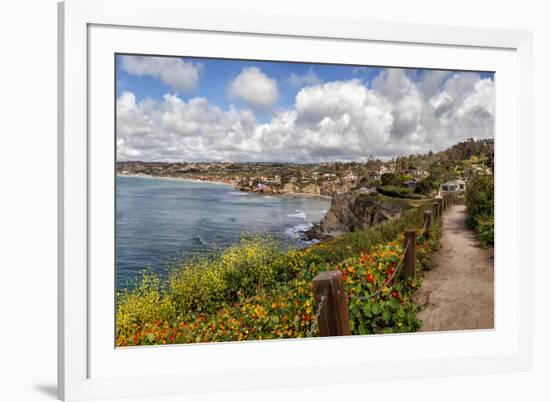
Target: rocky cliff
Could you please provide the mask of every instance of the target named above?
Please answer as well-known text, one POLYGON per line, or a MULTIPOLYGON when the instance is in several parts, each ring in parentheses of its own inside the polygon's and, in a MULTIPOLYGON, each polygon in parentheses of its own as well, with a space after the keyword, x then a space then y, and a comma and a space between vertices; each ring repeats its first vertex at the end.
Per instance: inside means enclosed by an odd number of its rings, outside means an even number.
POLYGON ((367 194, 354 191, 346 193, 335 195, 332 199, 331 207, 319 224, 315 225, 305 233, 304 237, 309 240, 314 239, 323 239, 356 230, 364 230, 390 219, 398 216, 404 211, 412 207, 404 200, 390 198, 375 194, 367 194))
POLYGON ((286 183, 282 185, 262 185, 258 186, 248 182, 242 182, 242 181, 235 184, 235 188, 242 191, 257 192, 280 194, 305 194, 331 196, 342 193, 349 192, 353 186, 351 183, 343 183, 325 182, 321 184, 308 183, 304 184, 290 183, 286 183))

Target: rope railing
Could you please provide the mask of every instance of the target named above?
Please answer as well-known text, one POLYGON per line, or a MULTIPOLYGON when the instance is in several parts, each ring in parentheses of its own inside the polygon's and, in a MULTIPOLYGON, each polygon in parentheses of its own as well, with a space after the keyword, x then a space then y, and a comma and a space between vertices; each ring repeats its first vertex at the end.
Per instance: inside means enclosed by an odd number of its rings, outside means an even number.
MULTIPOLYGON (((381 294, 386 286, 393 281, 399 271, 404 264, 405 260, 405 256, 411 242, 407 242, 406 246, 403 251, 403 254, 395 269, 388 279, 383 283, 382 287, 375 292, 370 294, 367 296, 353 296, 353 298, 363 301, 369 300, 381 294)), ((386 291, 389 291, 393 288, 391 287, 386 291)))
POLYGON ((424 222, 424 223, 418 235, 417 236, 417 242, 424 238, 426 238, 429 234, 431 223, 431 219, 426 219, 425 217, 424 222))
POLYGON ((322 295, 321 298, 320 302, 319 302, 315 312, 315 319, 313 319, 311 324, 310 329, 308 336, 309 337, 313 337, 316 328, 323 304, 326 299, 326 295, 322 295))
MULTIPOLYGON (((384 292, 384 288, 393 281, 398 274, 401 270, 405 263, 405 259, 407 252, 411 246, 411 242, 408 240, 403 250, 403 253, 401 258, 397 264, 391 275, 386 279, 381 287, 377 291, 372 293, 367 296, 360 296, 354 295, 352 297, 358 300, 364 301, 372 299, 378 296, 384 292)), ((327 295, 322 294, 320 300, 315 311, 315 317, 312 321, 308 335, 308 337, 314 337, 315 330, 318 325, 319 318, 324 304, 327 299, 327 295)), ((387 293, 393 289, 393 285, 386 290, 387 293)), ((343 289, 343 284, 341 284, 341 285, 343 289)), ((346 301, 348 298, 346 295, 346 301)))
POLYGON ((428 231, 430 222, 426 219, 425 218, 424 224, 422 228, 422 232, 424 233, 428 231))

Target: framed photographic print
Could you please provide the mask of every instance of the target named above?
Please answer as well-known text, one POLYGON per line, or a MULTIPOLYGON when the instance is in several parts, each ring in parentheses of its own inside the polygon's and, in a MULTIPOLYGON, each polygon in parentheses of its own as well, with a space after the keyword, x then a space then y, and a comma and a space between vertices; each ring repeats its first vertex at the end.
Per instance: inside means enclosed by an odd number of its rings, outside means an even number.
POLYGON ((531 278, 531 36, 527 32, 357 21, 329 21, 290 16, 212 15, 186 9, 176 1, 103 1, 73 0, 59 4, 59 111, 59 393, 64 400, 171 394, 526 370, 531 366, 530 282, 531 278))

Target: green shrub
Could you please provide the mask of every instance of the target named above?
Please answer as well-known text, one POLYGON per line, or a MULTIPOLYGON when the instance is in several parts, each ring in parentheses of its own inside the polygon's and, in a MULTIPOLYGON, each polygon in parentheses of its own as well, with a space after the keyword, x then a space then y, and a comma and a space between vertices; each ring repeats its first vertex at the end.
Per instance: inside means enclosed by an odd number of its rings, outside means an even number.
POLYGON ((116 314, 117 328, 117 335, 127 334, 131 328, 140 326, 144 323, 160 320, 173 320, 176 316, 176 307, 172 300, 162 288, 159 278, 152 273, 145 271, 141 276, 138 287, 130 291, 124 291, 117 294, 117 310, 116 314))
POLYGON ((494 216, 494 181, 493 176, 478 176, 468 183, 466 194, 466 206, 468 215, 474 217, 486 215, 487 216, 494 216))
POLYGON ((494 180, 493 176, 477 176, 468 184, 465 197, 465 201, 467 209, 466 225, 470 228, 476 230, 481 241, 486 246, 492 246, 494 243, 494 180))
POLYGON ((408 196, 412 194, 412 190, 408 188, 396 187, 398 186, 392 185, 384 185, 378 187, 377 190, 380 193, 387 196, 392 197, 406 198, 408 196))
POLYGON ((412 189, 404 187, 400 187, 393 185, 384 185, 377 187, 377 191, 381 194, 391 197, 403 198, 418 199, 423 198, 419 194, 415 194, 412 189))
POLYGON ((218 307, 221 303, 235 301, 240 296, 248 296, 258 292, 260 288, 271 287, 280 281, 285 280, 287 275, 285 255, 277 241, 268 237, 243 237, 238 243, 227 248, 219 255, 187 261, 173 267, 169 282, 169 291, 180 312, 186 312, 192 310, 209 310, 218 307))
POLYGON ((494 245, 494 216, 481 216, 477 218, 477 230, 479 238, 483 245, 487 247, 494 245))
POLYGON ((430 194, 431 191, 435 190, 437 186, 434 180, 433 176, 428 176, 428 177, 418 182, 414 192, 417 194, 422 194, 426 195, 430 194))
POLYGON ((398 180, 397 176, 393 173, 385 173, 381 175, 380 180, 382 185, 385 186, 390 185, 394 185, 398 184, 398 180))

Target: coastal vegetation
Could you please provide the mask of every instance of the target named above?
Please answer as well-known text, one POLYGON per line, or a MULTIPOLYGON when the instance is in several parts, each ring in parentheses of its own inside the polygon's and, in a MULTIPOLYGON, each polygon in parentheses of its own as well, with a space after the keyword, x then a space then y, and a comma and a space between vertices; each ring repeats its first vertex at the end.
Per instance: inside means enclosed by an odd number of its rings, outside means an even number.
POLYGON ((480 175, 471 180, 468 186, 465 199, 468 217, 466 223, 469 228, 476 230, 479 238, 483 245, 487 247, 494 245, 494 180, 493 176, 480 175))
POLYGON ((404 187, 399 187, 395 185, 386 185, 384 186, 378 186, 377 191, 381 194, 391 197, 402 198, 423 198, 419 195, 414 193, 412 189, 404 187))
MULTIPOLYGON (((116 346, 290 338, 301 338, 318 335, 315 324, 315 308, 311 284, 313 278, 320 272, 336 269, 343 271, 345 289, 349 299, 349 315, 352 334, 390 333, 415 331, 421 324, 416 317, 417 307, 410 298, 420 283, 420 278, 405 286, 394 278, 403 249, 403 229, 410 227, 420 228, 423 223, 423 211, 430 205, 422 205, 403 212, 400 217, 365 230, 357 230, 301 250, 295 249, 284 250, 274 239, 262 237, 244 237, 240 242, 213 256, 183 262, 175 266, 168 280, 162 280, 150 272, 144 272, 138 286, 131 290, 124 290, 117 295, 116 332, 116 346)), ((430 239, 420 238, 417 253, 418 264, 421 269, 429 269, 430 255, 438 245, 439 231, 437 227, 430 239)))

